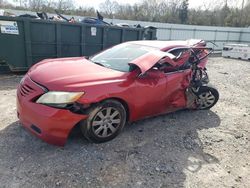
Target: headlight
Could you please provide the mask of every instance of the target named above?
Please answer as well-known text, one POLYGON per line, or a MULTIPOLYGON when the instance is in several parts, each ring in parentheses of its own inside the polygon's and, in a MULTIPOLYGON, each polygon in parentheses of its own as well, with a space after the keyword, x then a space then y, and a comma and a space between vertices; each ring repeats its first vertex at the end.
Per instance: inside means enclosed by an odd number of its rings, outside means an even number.
POLYGON ((65 92, 55 91, 51 91, 42 95, 36 102, 38 103, 50 105, 56 104, 56 105, 60 104, 61 105, 74 103, 76 101, 85 93, 83 92, 65 92))

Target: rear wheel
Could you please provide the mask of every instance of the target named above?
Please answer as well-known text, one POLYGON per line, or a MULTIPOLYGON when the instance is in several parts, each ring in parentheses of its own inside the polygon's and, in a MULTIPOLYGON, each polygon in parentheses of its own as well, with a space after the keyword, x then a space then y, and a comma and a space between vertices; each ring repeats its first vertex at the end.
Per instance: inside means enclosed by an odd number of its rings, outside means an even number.
POLYGON ((120 132, 124 126, 126 122, 126 111, 122 104, 119 102, 115 100, 108 100, 101 103, 92 109, 90 109, 89 115, 88 119, 84 121, 81 125, 81 129, 85 137, 89 140, 95 142, 105 142, 110 140, 116 137, 120 132))
POLYGON ((210 109, 212 107, 216 104, 219 98, 219 94, 217 90, 217 89, 214 88, 209 86, 201 86, 197 94, 197 98, 196 102, 197 106, 197 109, 202 110, 210 109))

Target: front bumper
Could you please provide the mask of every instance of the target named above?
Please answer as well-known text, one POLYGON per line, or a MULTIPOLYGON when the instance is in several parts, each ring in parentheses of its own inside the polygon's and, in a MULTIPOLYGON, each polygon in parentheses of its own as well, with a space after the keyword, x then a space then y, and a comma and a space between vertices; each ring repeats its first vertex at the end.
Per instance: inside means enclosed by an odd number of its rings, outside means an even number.
MULTIPOLYGON (((60 146, 64 146, 69 134, 72 129, 78 122, 87 118, 87 115, 74 114, 68 110, 54 108, 40 104, 38 104, 32 101, 32 95, 36 95, 40 92, 43 92, 38 88, 34 88, 38 86, 32 85, 31 87, 35 89, 36 94, 32 93, 31 96, 23 96, 20 92, 21 83, 17 91, 17 111, 18 117, 22 125, 27 129, 33 134, 41 139, 47 143, 60 146)), ((30 78, 26 78, 23 82, 32 82, 32 80, 27 80, 30 78)), ((28 84, 31 85, 31 83, 28 84)))

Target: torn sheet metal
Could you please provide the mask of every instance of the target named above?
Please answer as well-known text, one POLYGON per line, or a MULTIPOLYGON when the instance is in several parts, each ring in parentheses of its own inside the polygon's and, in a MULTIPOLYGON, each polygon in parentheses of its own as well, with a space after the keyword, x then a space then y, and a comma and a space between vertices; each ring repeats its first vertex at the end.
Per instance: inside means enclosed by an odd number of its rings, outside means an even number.
POLYGON ((174 55, 169 53, 156 50, 151 52, 150 52, 130 62, 129 64, 133 64, 139 67, 141 71, 141 74, 143 74, 153 67, 157 62, 166 57, 171 61, 170 65, 172 62, 174 65, 174 63, 173 59, 176 58, 174 55))

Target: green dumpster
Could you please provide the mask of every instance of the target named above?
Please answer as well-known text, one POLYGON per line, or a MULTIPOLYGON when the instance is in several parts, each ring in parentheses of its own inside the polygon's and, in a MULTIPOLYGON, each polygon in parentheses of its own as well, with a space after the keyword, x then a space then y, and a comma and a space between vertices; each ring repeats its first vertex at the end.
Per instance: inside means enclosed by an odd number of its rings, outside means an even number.
POLYGON ((31 19, 27 18, 9 17, 0 16, 0 25, 1 29, 0 36, 0 73, 2 68, 8 66, 12 72, 27 71, 29 67, 43 59, 50 58, 64 57, 83 56, 89 56, 109 47, 126 41, 141 40, 145 39, 150 40, 156 39, 156 28, 129 28, 113 26, 93 25, 78 23, 59 22, 31 19))

